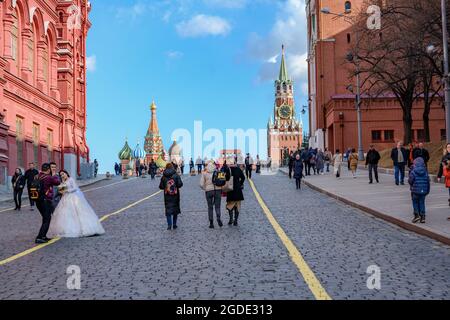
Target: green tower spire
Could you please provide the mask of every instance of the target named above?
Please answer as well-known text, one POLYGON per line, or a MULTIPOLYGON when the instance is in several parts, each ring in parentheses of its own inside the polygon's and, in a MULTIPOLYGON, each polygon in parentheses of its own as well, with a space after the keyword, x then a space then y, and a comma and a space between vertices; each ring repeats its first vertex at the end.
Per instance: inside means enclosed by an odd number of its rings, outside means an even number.
POLYGON ((285 61, 285 54, 284 45, 282 45, 282 57, 279 76, 279 81, 284 82, 289 80, 288 78, 287 67, 285 61))

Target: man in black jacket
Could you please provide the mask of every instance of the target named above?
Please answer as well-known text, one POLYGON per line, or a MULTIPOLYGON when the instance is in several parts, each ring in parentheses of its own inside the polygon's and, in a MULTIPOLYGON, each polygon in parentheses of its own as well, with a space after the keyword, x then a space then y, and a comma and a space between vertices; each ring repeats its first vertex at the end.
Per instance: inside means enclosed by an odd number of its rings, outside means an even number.
POLYGON ((369 150, 366 156, 366 168, 368 165, 369 173, 369 184, 373 184, 373 180, 372 171, 374 172, 376 182, 379 183, 378 172, 378 163, 381 158, 381 157, 378 151, 376 150, 375 149, 374 145, 371 145, 369 150))
POLYGON ((294 164, 295 159, 292 151, 291 150, 289 157, 288 165, 289 173, 289 179, 292 179, 292 176, 294 164))
POLYGON ((396 185, 400 185, 398 184, 404 185, 405 169, 408 159, 408 152, 403 146, 403 142, 401 141, 399 142, 398 142, 396 147, 392 149, 391 154, 391 158, 393 162, 394 166, 395 181, 396 185))
POLYGON ((29 169, 25 172, 24 178, 25 177, 28 193, 30 204, 30 210, 33 211, 34 211, 35 202, 31 198, 30 191, 31 185, 35 178, 39 173, 37 169, 35 169, 35 165, 34 163, 30 163, 29 165, 29 169))
POLYGON ((413 151, 413 158, 414 160, 418 158, 418 157, 422 157, 425 163, 426 168, 430 158, 430 156, 428 150, 424 148, 424 144, 423 143, 419 143, 418 147, 414 148, 413 151))

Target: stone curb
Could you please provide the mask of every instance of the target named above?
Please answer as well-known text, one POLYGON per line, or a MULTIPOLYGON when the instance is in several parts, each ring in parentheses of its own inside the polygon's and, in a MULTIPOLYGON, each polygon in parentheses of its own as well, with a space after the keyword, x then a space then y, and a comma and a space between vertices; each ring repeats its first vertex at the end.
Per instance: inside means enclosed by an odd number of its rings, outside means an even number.
MULTIPOLYGON (((344 197, 339 196, 314 185, 304 179, 302 181, 305 185, 314 190, 324 194, 330 197, 353 207, 363 211, 376 217, 396 225, 406 230, 414 232, 420 235, 425 236, 450 246, 450 238, 444 236, 438 233, 422 228, 417 225, 410 223, 404 221, 388 215, 379 211, 373 209, 357 203, 344 197)), ((289 174, 281 170, 279 170, 284 174, 289 174)))

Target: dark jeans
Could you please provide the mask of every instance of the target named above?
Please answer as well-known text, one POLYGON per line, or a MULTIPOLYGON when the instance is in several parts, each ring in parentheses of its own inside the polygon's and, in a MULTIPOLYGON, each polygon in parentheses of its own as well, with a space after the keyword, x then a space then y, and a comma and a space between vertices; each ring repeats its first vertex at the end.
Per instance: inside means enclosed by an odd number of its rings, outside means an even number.
POLYGON ((31 186, 27 186, 28 195, 31 208, 32 207, 34 207, 35 203, 36 202, 32 199, 31 198, 30 190, 31 186))
POLYGON ((296 178, 296 187, 297 189, 301 189, 301 179, 300 178, 296 178))
POLYGON ((42 217, 42 223, 37 239, 44 239, 46 236, 50 225, 52 213, 53 213, 54 209, 53 205, 51 200, 43 200, 45 201, 40 201, 36 203, 38 209, 42 217))
POLYGON ((177 226, 177 222, 178 214, 173 214, 175 215, 166 215, 168 226, 177 226))
POLYGON ((426 196, 424 195, 420 195, 412 193, 412 200, 414 211, 415 214, 419 214, 421 217, 425 217, 425 200, 426 196))
POLYGON ((375 176, 375 180, 378 182, 379 181, 378 174, 378 165, 376 164, 369 164, 368 168, 369 170, 369 181, 372 182, 373 182, 373 178, 372 171, 373 171, 375 176))
POLYGON ((304 161, 304 164, 305 176, 308 176, 310 171, 310 167, 309 169, 309 170, 308 172, 308 167, 310 166, 309 161, 304 161))
POLYGON ((208 212, 209 220, 213 222, 213 218, 214 208, 215 208, 216 215, 218 222, 221 218, 221 198, 222 194, 221 190, 214 190, 206 192, 206 197, 208 208, 208 212))
POLYGON ((247 179, 251 179, 252 175, 252 167, 250 166, 246 166, 245 172, 246 170, 246 175, 247 179))
POLYGON ((19 190, 14 190, 14 199, 16 208, 21 208, 22 200, 23 189, 17 189, 19 190))
POLYGON ((329 167, 330 169, 330 163, 326 163, 326 172, 330 172, 329 167))
POLYGON ((397 184, 399 184, 399 182, 403 184, 404 183, 405 173, 405 164, 403 163, 404 164, 399 164, 396 166, 394 166, 395 182, 397 184))
POLYGON ((201 173, 202 169, 202 165, 197 165, 198 173, 199 175, 201 173))
POLYGON ((261 165, 257 165, 256 168, 256 173, 260 173, 261 167, 261 165))

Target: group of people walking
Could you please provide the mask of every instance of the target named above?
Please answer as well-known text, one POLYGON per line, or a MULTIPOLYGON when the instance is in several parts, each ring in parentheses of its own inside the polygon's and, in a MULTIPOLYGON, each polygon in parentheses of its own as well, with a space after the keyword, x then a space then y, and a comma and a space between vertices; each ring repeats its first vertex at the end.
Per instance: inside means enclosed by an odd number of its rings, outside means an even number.
MULTIPOLYGON (((214 228, 214 210, 218 227, 223 227, 221 209, 222 197, 226 197, 226 209, 229 215, 228 225, 237 226, 241 208, 241 204, 244 199, 243 193, 244 183, 246 179, 244 173, 237 164, 234 157, 229 157, 221 166, 213 160, 205 160, 205 168, 200 171, 200 187, 205 193, 206 203, 208 207, 209 228, 214 228)), ((173 163, 168 163, 163 173, 159 187, 164 193, 165 214, 167 219, 168 230, 177 229, 178 214, 181 214, 181 203, 180 190, 183 186, 183 182, 173 163)))
POLYGON ((298 161, 302 161, 302 172, 304 169, 304 174, 302 173, 302 177, 311 175, 311 168, 314 175, 323 175, 325 171, 329 172, 330 165, 332 157, 332 154, 326 148, 324 152, 320 149, 307 148, 303 149, 300 149, 295 152, 293 151, 290 152, 288 161, 289 175, 291 179, 294 172, 295 167, 297 167, 297 171, 299 170, 299 166, 298 161))

